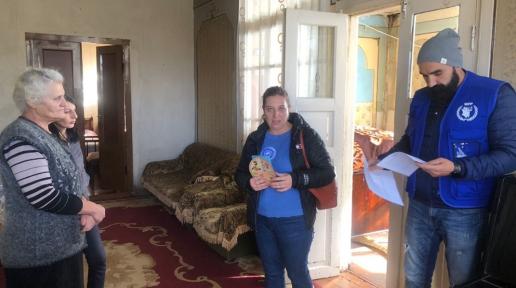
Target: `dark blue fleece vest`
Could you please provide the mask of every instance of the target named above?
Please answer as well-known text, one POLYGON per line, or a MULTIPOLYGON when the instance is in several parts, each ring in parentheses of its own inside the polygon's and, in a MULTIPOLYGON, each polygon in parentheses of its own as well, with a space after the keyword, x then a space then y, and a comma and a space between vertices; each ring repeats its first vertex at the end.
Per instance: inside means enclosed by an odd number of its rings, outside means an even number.
MULTIPOLYGON (((472 157, 487 153, 489 149, 488 138, 488 126, 489 118, 494 109, 499 90, 504 82, 477 75, 471 72, 467 72, 465 78, 448 107, 441 122, 440 128, 438 152, 439 156, 451 160, 467 157, 472 157)), ((439 184, 440 195, 443 202, 452 207, 465 208, 484 207, 488 205, 494 185, 494 178, 478 179, 478 180, 449 177, 439 177, 439 184)), ((419 156, 425 129, 425 124, 430 102, 428 87, 417 91, 411 104, 407 131, 410 141, 412 154, 417 157, 419 156)), ((416 184, 416 172, 408 180, 406 189, 410 197, 414 196, 416 184)))

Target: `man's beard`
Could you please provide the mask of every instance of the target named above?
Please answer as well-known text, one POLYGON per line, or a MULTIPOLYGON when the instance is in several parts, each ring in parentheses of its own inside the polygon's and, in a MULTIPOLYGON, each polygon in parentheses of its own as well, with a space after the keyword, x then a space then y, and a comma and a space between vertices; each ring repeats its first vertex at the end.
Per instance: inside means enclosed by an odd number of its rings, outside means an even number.
POLYGON ((432 101, 436 101, 436 103, 443 105, 448 105, 455 94, 457 90, 459 81, 459 77, 455 69, 453 69, 452 77, 449 83, 445 85, 443 84, 438 84, 430 88, 430 94, 432 101))

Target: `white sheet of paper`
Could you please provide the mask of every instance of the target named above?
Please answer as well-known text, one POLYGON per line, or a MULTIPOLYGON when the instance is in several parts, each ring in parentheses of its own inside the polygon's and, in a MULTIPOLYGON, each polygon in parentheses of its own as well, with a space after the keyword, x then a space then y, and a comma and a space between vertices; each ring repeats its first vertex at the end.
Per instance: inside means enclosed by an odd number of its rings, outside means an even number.
POLYGON ((391 171, 379 169, 373 171, 369 170, 367 161, 363 158, 364 166, 364 175, 368 186, 370 190, 380 197, 390 202, 398 205, 403 206, 403 201, 400 194, 395 181, 393 172, 391 171))
POLYGON ((394 152, 386 157, 380 161, 377 165, 381 167, 401 174, 407 176, 409 176, 417 170, 416 162, 421 163, 426 163, 426 162, 418 158, 402 152, 394 152))

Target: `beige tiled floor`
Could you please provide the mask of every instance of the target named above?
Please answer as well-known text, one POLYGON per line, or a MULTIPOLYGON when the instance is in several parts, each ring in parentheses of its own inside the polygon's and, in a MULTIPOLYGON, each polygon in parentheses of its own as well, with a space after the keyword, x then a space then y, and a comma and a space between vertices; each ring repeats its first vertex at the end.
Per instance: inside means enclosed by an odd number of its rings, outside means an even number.
POLYGON ((336 277, 321 279, 314 281, 314 287, 317 288, 375 288, 375 286, 368 282, 360 278, 352 272, 349 271, 345 271, 336 277))
POLYGON ((371 283, 378 288, 382 288, 386 287, 387 254, 388 244, 388 230, 382 230, 365 234, 352 238, 353 240, 351 247, 352 258, 350 268, 353 273, 363 279, 371 283))
POLYGON ((315 288, 360 288, 364 287, 371 288, 382 288, 386 287, 386 267, 387 269, 386 251, 388 239, 388 230, 380 231, 366 235, 372 241, 377 244, 368 247, 356 243, 352 243, 352 259, 349 270, 342 273, 339 276, 326 279, 320 279, 315 281, 315 288))
POLYGON ((386 277, 387 259, 375 252, 368 248, 361 246, 357 247, 352 247, 352 262, 350 266, 350 270, 356 275, 361 278, 371 283, 378 288, 386 288, 386 277))

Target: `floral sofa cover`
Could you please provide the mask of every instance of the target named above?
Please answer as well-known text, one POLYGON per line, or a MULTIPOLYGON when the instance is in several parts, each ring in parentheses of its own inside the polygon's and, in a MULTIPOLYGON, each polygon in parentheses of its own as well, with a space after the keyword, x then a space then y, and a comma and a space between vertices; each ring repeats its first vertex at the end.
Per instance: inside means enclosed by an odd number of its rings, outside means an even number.
POLYGON ((246 220, 246 211, 245 196, 243 192, 239 190, 234 180, 233 176, 239 160, 239 155, 233 152, 225 151, 215 147, 200 143, 193 143, 186 148, 178 158, 170 160, 151 162, 147 164, 142 175, 141 180, 144 188, 154 195, 167 206, 173 210, 178 220, 185 224, 190 224, 204 241, 221 247, 228 252, 238 244, 238 237, 250 230, 246 220))

